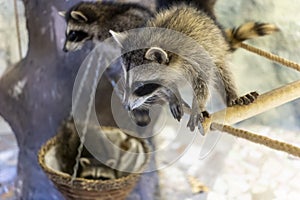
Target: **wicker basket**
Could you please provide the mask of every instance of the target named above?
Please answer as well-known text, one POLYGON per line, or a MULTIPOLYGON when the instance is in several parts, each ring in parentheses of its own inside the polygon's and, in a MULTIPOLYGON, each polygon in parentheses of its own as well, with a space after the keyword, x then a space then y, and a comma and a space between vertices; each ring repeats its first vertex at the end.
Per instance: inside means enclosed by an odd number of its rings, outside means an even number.
MULTIPOLYGON (((127 176, 113 180, 94 180, 81 178, 77 178, 71 183, 72 178, 69 174, 61 172, 55 169, 54 165, 59 165, 59 163, 50 164, 53 166, 48 166, 49 161, 46 159, 54 158, 55 150, 55 146, 57 137, 55 136, 44 144, 39 152, 38 157, 39 163, 42 168, 51 180, 56 186, 66 199, 95 200, 121 200, 126 198, 135 186, 139 178, 140 174, 130 174, 127 176)), ((147 153, 149 151, 149 147, 146 142, 141 141, 147 153)), ((149 157, 148 156, 144 164, 141 168, 145 169, 149 161, 149 157)), ((108 127, 106 128, 111 130, 114 128, 108 127)), ((120 129, 115 128, 116 130, 120 129)), ((105 131, 105 127, 103 130, 105 131)))

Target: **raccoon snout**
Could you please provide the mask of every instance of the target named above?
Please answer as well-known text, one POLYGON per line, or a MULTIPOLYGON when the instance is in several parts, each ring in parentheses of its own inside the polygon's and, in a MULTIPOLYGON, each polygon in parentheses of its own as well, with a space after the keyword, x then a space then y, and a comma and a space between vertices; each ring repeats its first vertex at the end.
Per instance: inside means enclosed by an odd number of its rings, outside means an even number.
POLYGON ((126 110, 131 111, 132 110, 130 105, 129 104, 125 104, 124 107, 126 110))
POLYGON ((68 52, 68 50, 64 44, 63 50, 64 52, 68 52))
POLYGON ((133 109, 131 113, 131 117, 135 122, 138 126, 144 127, 148 125, 149 123, 150 125, 151 120, 150 116, 149 111, 148 109, 133 109))

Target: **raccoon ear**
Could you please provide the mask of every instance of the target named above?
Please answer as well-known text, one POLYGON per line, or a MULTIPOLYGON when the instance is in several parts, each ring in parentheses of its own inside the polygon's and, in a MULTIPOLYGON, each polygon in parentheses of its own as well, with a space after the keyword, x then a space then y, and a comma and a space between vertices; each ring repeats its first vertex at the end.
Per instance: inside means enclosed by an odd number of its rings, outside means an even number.
POLYGON ((126 34, 118 32, 115 32, 111 30, 109 31, 113 38, 122 49, 123 47, 123 43, 126 37, 126 34))
POLYGON ((155 61, 161 64, 165 64, 169 63, 169 57, 167 53, 167 52, 162 49, 158 47, 152 47, 146 52, 145 57, 146 59, 150 60, 155 61))
POLYGON ((88 22, 88 18, 81 12, 79 11, 73 11, 70 13, 72 18, 78 21, 83 22, 88 22))
POLYGON ((66 15, 66 11, 59 11, 58 13, 61 17, 65 17, 66 15))
POLYGON ((82 167, 85 167, 91 164, 90 160, 87 158, 82 157, 81 159, 80 157, 80 163, 82 167))

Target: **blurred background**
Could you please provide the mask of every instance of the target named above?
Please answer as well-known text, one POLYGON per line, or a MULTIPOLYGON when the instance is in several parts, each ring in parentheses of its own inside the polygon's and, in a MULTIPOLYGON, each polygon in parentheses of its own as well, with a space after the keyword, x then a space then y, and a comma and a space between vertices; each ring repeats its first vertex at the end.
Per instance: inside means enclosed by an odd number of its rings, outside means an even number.
MULTIPOLYGON (((195 143, 181 159, 172 166, 160 171, 161 199, 210 199, 214 200, 225 199, 262 200, 275 199, 288 199, 293 200, 300 199, 300 160, 296 158, 280 152, 220 133, 211 133, 212 137, 205 140, 198 135, 195 143), (198 182, 208 187, 207 192, 197 194, 192 192, 188 177, 195 177, 198 182), (218 142, 212 152, 210 146, 205 144, 218 142)), ((298 0, 250 0, 246 1, 238 0, 218 0, 216 7, 217 18, 223 27, 235 27, 247 21, 256 21, 274 23, 281 29, 280 33, 254 40, 248 42, 255 46, 294 61, 300 63, 300 16, 299 12, 300 6, 298 0)), ((232 55, 231 66, 241 95, 253 90, 263 93, 299 79, 300 73, 243 50, 239 49, 232 55)), ((28 41, 22 1, 18 0, 17 5, 20 33, 17 33, 14 2, 10 0, 0 0, 0 77, 26 55, 28 41)), ((239 127, 300 146, 299 126, 300 118, 300 100, 297 100, 235 125, 239 127)), ((7 123, 0 116, 0 199, 14 199, 17 191, 16 170, 18 148, 12 131, 7 123)), ((164 144, 168 139, 168 135, 162 135, 159 142, 164 144)), ((170 128, 169 132, 176 131, 170 128)))
MULTIPOLYGON (((18 0, 16 7, 14 6, 14 2, 9 0, 1 0, 0 3, 0 68, 0 77, 4 75, 7 70, 9 70, 26 55, 28 40, 27 32, 25 22, 24 12, 24 8, 22 2, 18 0), (17 31, 17 27, 16 16, 15 8, 19 9, 18 10, 18 15, 20 31, 20 37, 17 31)), ((0 116, 0 199, 16 199, 17 193, 18 193, 17 186, 19 184, 16 179, 17 174, 18 147, 15 136, 12 131, 8 123, 0 116)))

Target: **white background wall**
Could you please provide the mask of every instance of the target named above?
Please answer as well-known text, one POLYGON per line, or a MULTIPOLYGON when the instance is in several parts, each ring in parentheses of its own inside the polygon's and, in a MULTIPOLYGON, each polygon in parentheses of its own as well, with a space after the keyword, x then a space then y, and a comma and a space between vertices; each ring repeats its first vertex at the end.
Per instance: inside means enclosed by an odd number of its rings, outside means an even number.
MULTIPOLYGON (((18 43, 15 17, 13 0, 1 0, 0 3, 0 60, 0 77, 8 67, 14 66, 13 65, 20 60, 18 45, 18 43)), ((21 42, 23 58, 26 54, 27 48, 27 33, 25 25, 24 13, 24 9, 21 0, 17 0, 18 9, 20 22, 21 42)))
MULTIPOLYGON (((280 0, 249 0, 245 1, 239 0, 218 0, 216 7, 217 14, 219 22, 225 27, 234 27, 245 22, 250 21, 268 22, 277 25, 282 31, 273 35, 249 41, 250 44, 299 63, 300 63, 300 15, 299 11, 300 5, 298 0, 288 0, 284 1, 280 0)), ((293 81, 300 79, 300 72, 290 69, 272 62, 266 59, 241 49, 236 51, 233 56, 232 63, 232 68, 241 94, 256 90, 260 93, 263 93, 293 81)), ((257 123, 276 127, 276 126, 294 127, 299 125, 300 102, 299 100, 292 103, 285 105, 254 118, 248 122, 252 123, 256 121, 257 123)))

